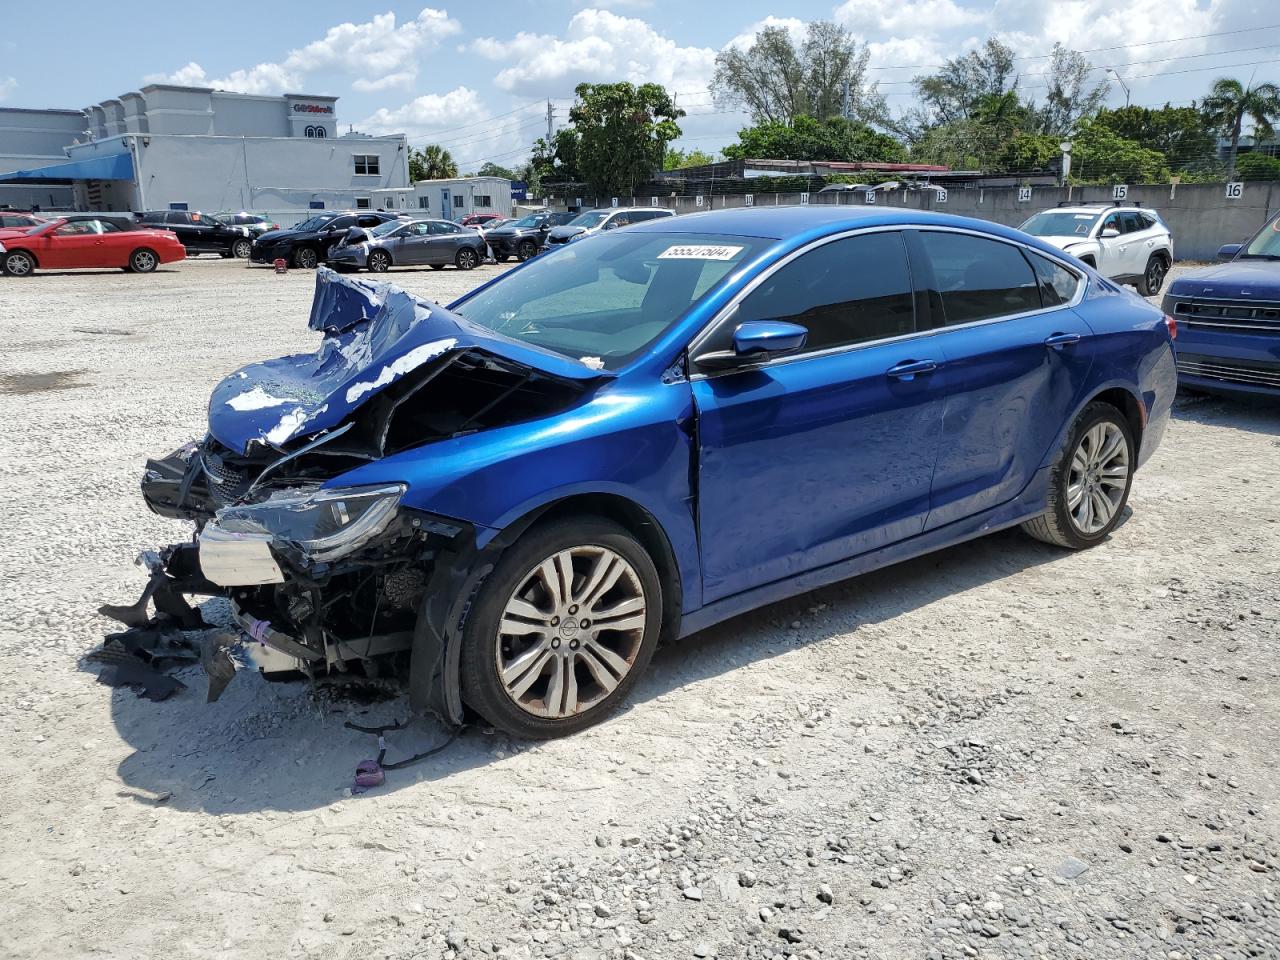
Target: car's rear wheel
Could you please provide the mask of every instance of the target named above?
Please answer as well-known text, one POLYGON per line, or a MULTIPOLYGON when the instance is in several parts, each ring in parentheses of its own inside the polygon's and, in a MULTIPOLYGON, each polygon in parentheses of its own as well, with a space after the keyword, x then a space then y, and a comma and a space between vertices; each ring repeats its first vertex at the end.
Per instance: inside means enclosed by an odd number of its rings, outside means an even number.
POLYGON ((294 266, 301 269, 315 269, 318 264, 318 255, 316 249, 309 247, 301 247, 295 251, 293 256, 294 266))
POLYGON ((455 259, 455 264, 459 270, 472 270, 479 264, 479 256, 475 250, 469 247, 464 247, 457 252, 455 259))
POLYGON ((11 251, 5 254, 3 262, 5 274, 15 277, 23 277, 30 276, 36 268, 36 262, 32 255, 24 251, 11 251))
POLYGON ((386 272, 389 268, 391 264, 391 258, 387 252, 380 250, 375 250, 369 254, 368 261, 368 269, 372 272, 386 272))
POLYGON ((537 246, 532 240, 524 240, 519 245, 517 249, 517 257, 522 262, 532 258, 537 254, 537 246))
POLYGON ((1167 271, 1167 267, 1163 257, 1154 254, 1148 261, 1141 280, 1137 286, 1139 293, 1146 297, 1155 296, 1162 287, 1167 271))
POLYGON ((492 724, 515 737, 547 738, 574 733, 603 719, 624 700, 653 655, 661 625, 661 585, 655 565, 641 544, 624 528, 600 517, 557 520, 530 529, 502 558, 478 592, 463 632, 462 687, 465 701, 492 724))
POLYGON ((251 253, 252 247, 252 242, 247 238, 242 238, 235 241, 231 246, 230 253, 233 258, 242 259, 248 259, 251 253))
POLYGON ((140 273, 149 273, 154 271, 159 263, 159 259, 155 252, 147 248, 138 248, 131 253, 128 264, 131 272, 140 273))
POLYGON ((1088 405, 1074 424, 1061 454, 1051 470, 1047 509, 1044 514, 1023 524, 1023 529, 1032 536, 1045 542, 1073 549, 1089 547, 1103 540, 1117 525, 1128 499, 1136 462, 1136 452, 1132 429, 1124 413, 1107 402, 1095 402, 1088 405))

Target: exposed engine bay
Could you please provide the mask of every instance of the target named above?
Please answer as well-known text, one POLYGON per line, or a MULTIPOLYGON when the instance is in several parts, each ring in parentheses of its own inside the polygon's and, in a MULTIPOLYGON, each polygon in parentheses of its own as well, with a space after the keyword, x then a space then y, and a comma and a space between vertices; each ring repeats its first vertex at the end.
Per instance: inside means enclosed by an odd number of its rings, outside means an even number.
MULTIPOLYGON (((452 611, 466 601, 466 581, 487 569, 475 563, 475 532, 467 522, 403 505, 406 483, 334 485, 336 477, 405 450, 528 420, 568 408, 601 373, 584 365, 509 341, 387 284, 355 280, 321 269, 310 324, 325 335, 318 352, 251 365, 221 381, 211 397, 208 435, 146 465, 141 483, 144 500, 155 514, 193 522, 193 538, 147 555, 151 580, 138 604, 102 609, 131 627, 143 623, 149 596, 161 612, 185 617, 183 595, 226 595, 254 662, 267 674, 302 672, 310 676, 355 668, 375 677, 404 666, 407 653, 430 647, 418 659, 443 658, 443 636, 424 641, 428 593, 437 592, 435 633, 445 632, 452 611)), ((439 673, 441 663, 418 663, 421 686, 439 673)))

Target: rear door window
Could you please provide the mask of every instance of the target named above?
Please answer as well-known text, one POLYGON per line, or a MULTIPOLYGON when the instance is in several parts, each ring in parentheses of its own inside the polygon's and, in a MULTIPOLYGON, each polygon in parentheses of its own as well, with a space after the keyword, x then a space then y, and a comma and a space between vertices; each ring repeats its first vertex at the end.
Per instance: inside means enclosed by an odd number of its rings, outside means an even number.
POLYGON ((1065 268, 1043 256, 1027 251, 1026 255, 1031 262, 1039 284, 1042 303, 1044 307, 1060 306, 1068 303, 1073 299, 1081 281, 1076 275, 1065 268))
POLYGON ((190 223, 190 214, 179 211, 171 211, 165 214, 165 222, 174 225, 185 225, 190 223))
POLYGON ((921 231, 920 238, 932 269, 943 312, 943 324, 950 326, 1012 315, 1041 309, 1041 298, 1038 281, 1029 263, 1017 247, 998 241, 961 233, 921 231))

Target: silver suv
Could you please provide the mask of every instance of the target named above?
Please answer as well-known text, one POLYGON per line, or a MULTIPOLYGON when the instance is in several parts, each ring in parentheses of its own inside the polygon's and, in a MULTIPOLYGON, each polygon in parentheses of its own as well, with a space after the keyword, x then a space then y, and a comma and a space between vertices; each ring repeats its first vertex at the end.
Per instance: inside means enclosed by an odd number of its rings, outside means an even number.
POLYGON ((1021 225, 1020 229, 1068 252, 1116 282, 1134 285, 1143 296, 1153 296, 1159 292, 1173 260, 1173 237, 1168 227, 1154 210, 1144 207, 1096 204, 1063 205, 1037 213, 1021 225))
POLYGON ((555 227, 549 233, 545 242, 547 247, 556 247, 604 231, 632 224, 675 215, 672 210, 659 207, 610 207, 584 211, 564 225, 555 227))

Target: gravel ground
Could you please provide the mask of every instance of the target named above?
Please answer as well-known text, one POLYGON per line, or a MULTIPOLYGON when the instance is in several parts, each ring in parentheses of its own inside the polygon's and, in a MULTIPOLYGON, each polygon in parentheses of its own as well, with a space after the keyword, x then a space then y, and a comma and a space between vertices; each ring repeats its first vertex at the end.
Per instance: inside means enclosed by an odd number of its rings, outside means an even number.
MULTIPOLYGON (((182 671, 190 688, 159 705, 100 685, 80 661, 111 625, 93 611, 100 602, 133 600, 143 576, 129 561, 138 548, 185 536, 185 528, 147 514, 136 491, 142 463, 201 432, 209 388, 239 364, 315 345, 305 326, 312 279, 202 259, 140 277, 114 272, 0 280, 0 476, 5 494, 0 520, 0 710, 6 742, 0 761, 0 951, 6 957, 643 958, 1280 957, 1277 630, 1280 596, 1280 409, 1195 398, 1180 401, 1162 448, 1137 479, 1128 517, 1108 543, 1082 554, 1062 553, 1010 531, 769 607, 659 653, 630 706, 608 724, 567 740, 530 746, 475 728, 439 756, 389 775, 386 786, 354 798, 347 791, 355 762, 377 752, 372 738, 342 728, 343 721, 382 722, 406 714, 403 698, 368 702, 367 691, 267 683, 245 672, 210 706, 198 670, 182 671)), ((408 289, 445 302, 498 267, 395 273, 408 289)), ((423 721, 388 738, 391 759, 439 741, 442 731, 423 721)))

